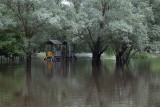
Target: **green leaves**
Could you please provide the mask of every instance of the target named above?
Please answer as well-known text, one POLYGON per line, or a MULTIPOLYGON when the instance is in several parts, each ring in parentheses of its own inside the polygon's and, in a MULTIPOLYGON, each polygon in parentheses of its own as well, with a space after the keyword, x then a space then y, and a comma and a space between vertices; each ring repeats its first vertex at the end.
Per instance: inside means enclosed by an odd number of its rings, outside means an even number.
POLYGON ((3 31, 0 31, 0 39, 1 37, 0 42, 0 54, 2 54, 6 56, 12 56, 10 55, 20 56, 24 54, 23 49, 23 44, 21 40, 20 42, 21 38, 17 38, 16 35, 15 35, 12 33, 7 33, 3 31))
MULTIPOLYGON (((79 38, 83 40, 87 43, 91 50, 94 50, 95 46, 99 47, 100 53, 106 50, 107 46, 112 47, 115 51, 122 50, 123 47, 131 49, 131 46, 134 50, 145 51, 148 46, 152 43, 159 41, 160 29, 159 25, 160 23, 160 17, 159 13, 160 9, 159 6, 160 2, 157 0, 151 2, 144 0, 82 0, 69 0, 65 2, 60 0, 20 0, 0 0, 0 9, 2 10, 0 13, 0 29, 11 29, 14 34, 20 35, 24 37, 25 45, 25 51, 29 50, 32 51, 44 42, 49 39, 71 39, 76 40, 79 38)), ((3 44, 9 44, 9 42, 1 43, 1 49, 3 44)), ((14 40, 9 40, 10 42, 14 42, 14 40)))

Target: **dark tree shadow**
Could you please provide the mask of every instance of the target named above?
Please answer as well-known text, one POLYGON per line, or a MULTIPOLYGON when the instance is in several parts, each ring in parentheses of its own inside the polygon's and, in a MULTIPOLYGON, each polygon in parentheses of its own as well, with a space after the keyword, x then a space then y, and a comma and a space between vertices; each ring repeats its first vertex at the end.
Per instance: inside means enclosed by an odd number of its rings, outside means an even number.
POLYGON ((101 89, 100 80, 101 76, 100 76, 102 71, 101 66, 102 66, 101 63, 96 64, 98 63, 92 63, 92 76, 87 84, 87 91, 88 95, 87 93, 86 104, 84 105, 88 106, 91 101, 92 95, 93 94, 92 91, 94 88, 95 85, 98 95, 97 94, 98 97, 99 107, 104 107, 103 104, 103 102, 101 96, 101 89))
POLYGON ((32 92, 31 87, 31 63, 27 63, 26 67, 25 71, 26 69, 25 74, 26 72, 26 85, 23 93, 24 93, 23 99, 23 103, 22 106, 24 107, 28 107, 29 106, 29 102, 32 101, 33 97, 32 99, 32 94, 31 90, 32 92))

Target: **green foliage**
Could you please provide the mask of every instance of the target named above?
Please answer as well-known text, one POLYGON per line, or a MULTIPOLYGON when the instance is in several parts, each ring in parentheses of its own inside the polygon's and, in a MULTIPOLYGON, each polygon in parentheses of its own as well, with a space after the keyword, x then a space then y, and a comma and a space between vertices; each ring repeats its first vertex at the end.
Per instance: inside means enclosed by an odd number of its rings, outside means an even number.
POLYGON ((142 52, 150 50, 159 50, 160 46, 159 44, 160 38, 160 17, 159 13, 160 9, 160 1, 158 0, 151 1, 151 0, 99 0, 66 0, 66 3, 62 0, 4 0, 0 0, 0 30, 4 31, 9 28, 10 33, 6 32, 1 32, 1 35, 7 35, 6 38, 2 38, 0 44, 0 48, 6 51, 7 55, 18 54, 18 55, 23 53, 22 48, 24 45, 24 52, 27 54, 31 54, 37 50, 46 41, 50 39, 56 39, 61 40, 69 39, 77 43, 77 52, 83 52, 90 51, 93 53, 102 54, 104 51, 108 54, 116 54, 116 56, 121 55, 120 57, 125 61, 129 60, 132 55, 133 50, 137 52, 142 52), (17 39, 17 35, 22 39, 17 39), (79 41, 80 38, 83 41, 79 41))
POLYGON ((160 56, 157 56, 151 60, 151 69, 153 72, 160 73, 160 68, 159 64, 160 56))
POLYGON ((133 50, 140 51, 144 51, 149 43, 148 31, 149 29, 147 21, 152 21, 154 20, 153 13, 152 9, 148 2, 144 1, 122 0, 112 0, 108 1, 104 0, 91 0, 93 1, 88 0, 77 2, 75 1, 77 0, 70 0, 70 1, 73 5, 73 17, 72 19, 74 23, 72 24, 73 28, 73 34, 86 41, 86 42, 89 46, 90 50, 94 53, 96 52, 96 53, 100 54, 105 51, 108 47, 112 47, 116 54, 116 56, 121 55, 122 60, 129 61, 131 55, 131 51, 133 50))
POLYGON ((159 0, 155 0, 151 2, 150 3, 150 4, 152 8, 154 20, 152 21, 148 21, 149 29, 148 31, 149 43, 147 46, 147 49, 153 51, 159 51, 160 49, 160 44, 159 46, 160 42, 159 43, 160 39, 160 29, 159 31, 160 27, 160 14, 159 16, 160 7, 159 9, 160 2, 159 0))
POLYGON ((148 58, 149 57, 148 53, 137 53, 132 57, 135 58, 148 58))
POLYGON ((105 52, 106 55, 111 56, 115 55, 115 52, 113 48, 111 47, 107 48, 107 50, 105 52))
POLYGON ((4 31, 0 31, 0 39, 1 37, 0 42, 0 54, 3 55, 7 56, 7 57, 12 55, 15 56, 20 56, 24 55, 23 48, 23 38, 19 36, 15 35, 12 33, 7 33, 4 31))
POLYGON ((82 41, 80 40, 76 43, 78 43, 76 46, 76 53, 81 53, 90 52, 90 50, 87 43, 84 42, 86 41, 82 41))

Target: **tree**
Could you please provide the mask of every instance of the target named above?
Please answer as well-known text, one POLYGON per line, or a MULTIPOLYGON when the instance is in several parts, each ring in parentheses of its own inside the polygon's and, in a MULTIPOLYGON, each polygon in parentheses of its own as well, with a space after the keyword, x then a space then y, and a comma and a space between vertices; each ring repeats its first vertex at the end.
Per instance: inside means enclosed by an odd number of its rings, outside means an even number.
POLYGON ((0 11, 1 9, 0 14, 0 39, 1 37, 0 42, 0 53, 1 55, 5 55, 6 57, 15 56, 22 56, 24 54, 23 49, 23 37, 15 34, 15 33, 9 31, 11 30, 8 30, 12 28, 16 25, 15 24, 12 19, 9 18, 8 12, 6 8, 2 5, 0 3, 0 11))
POLYGON ((47 7, 48 6, 44 7, 43 6, 42 4, 46 2, 48 0, 44 1, 28 0, 1 0, 1 3, 6 9, 9 14, 6 14, 16 23, 15 28, 17 29, 10 28, 6 28, 9 29, 11 33, 12 32, 18 35, 26 37, 25 38, 24 43, 25 47, 24 51, 26 54, 26 58, 28 63, 32 62, 31 61, 31 56, 34 50, 42 43, 48 39, 47 36, 47 30, 45 30, 49 27, 46 27, 46 26, 51 19, 49 20, 48 20, 52 15, 52 13, 48 11, 46 11, 47 7), (44 35, 46 36, 43 36, 44 35))
POLYGON ((0 2, 6 9, 9 14, 10 18, 16 23, 15 28, 16 29, 8 29, 12 32, 25 37, 24 43, 25 47, 24 51, 26 54, 27 58, 26 58, 29 63, 31 62, 31 56, 34 51, 45 42, 48 40, 56 37, 57 38, 62 38, 62 32, 63 34, 68 27, 69 27, 67 21, 65 17, 66 13, 63 10, 64 7, 62 5, 61 0, 52 0, 54 1, 48 0, 39 1, 35 0, 1 0, 1 2, 0 2), (60 35, 61 33, 61 37, 60 35))
MULTIPOLYGON (((31 45, 31 38, 35 35, 36 35, 37 32, 40 28, 41 23, 40 23, 36 14, 35 13, 35 12, 37 8, 35 5, 34 1, 28 0, 20 0, 22 1, 18 0, 2 0, 1 2, 7 9, 7 10, 10 14, 10 16, 16 24, 17 31, 13 30, 13 32, 17 33, 18 35, 22 35, 26 38, 25 41, 26 39, 26 44, 27 44, 25 49, 24 50, 26 54, 27 58, 26 58, 28 63, 30 63, 31 59, 31 56, 33 48, 31 45)), ((12 30, 11 28, 10 30, 12 30)))
POLYGON ((99 62, 100 60, 101 55, 107 48, 109 44, 108 43, 108 30, 107 28, 108 22, 106 14, 107 11, 109 11, 109 5, 110 5, 108 1, 100 1, 96 0, 92 1, 87 0, 85 1, 81 0, 77 2, 77 0, 70 0, 70 4, 71 2, 73 6, 72 10, 73 14, 72 22, 73 20, 73 34, 77 36, 83 40, 87 43, 90 49, 93 54, 93 62, 99 62))
POLYGON ((136 1, 134 1, 130 0, 132 1, 127 3, 131 4, 127 6, 129 7, 127 8, 122 7, 124 11, 117 17, 121 18, 118 20, 122 20, 119 22, 115 21, 116 23, 112 25, 111 30, 113 33, 111 34, 114 34, 112 39, 111 40, 112 46, 115 50, 116 54, 116 61, 118 65, 120 65, 128 63, 133 55, 137 52, 140 52, 145 51, 146 48, 149 40, 148 33, 148 31, 149 27, 147 22, 153 20, 153 15, 152 10, 148 3, 149 2, 145 2, 141 1, 142 2, 136 1), (134 53, 133 51, 134 49, 134 53))
POLYGON ((160 16, 159 13, 160 9, 159 4, 160 6, 160 1, 158 0, 152 0, 154 1, 150 1, 149 4, 152 8, 154 20, 152 21, 148 21, 149 29, 148 33, 149 37, 149 43, 146 50, 153 51, 158 51, 160 48, 160 44, 159 46, 160 42, 160 19, 159 21, 160 16))
MULTIPOLYGON (((116 59, 117 63, 122 64, 128 63, 134 52, 140 52, 145 51, 156 46, 160 39, 159 32, 159 15, 158 13, 160 8, 158 7, 160 3, 158 0, 151 1, 151 0, 113 0, 67 0, 64 4, 64 0, 12 0, 0 0, 0 17, 1 19, 0 24, 0 28, 5 34, 4 30, 8 34, 12 34, 17 36, 24 37, 23 41, 24 45, 24 51, 27 57, 27 62, 31 62, 31 56, 34 51, 46 41, 49 39, 57 39, 61 40, 68 39, 77 40, 79 38, 87 43, 90 49, 93 54, 93 62, 100 62, 101 55, 108 47, 114 49, 116 55, 116 59)), ((9 41, 14 41, 13 39, 9 41)))
POLYGON ((101 54, 109 47, 113 47, 116 53, 116 58, 117 62, 124 63, 128 62, 130 58, 129 57, 132 50, 141 51, 145 46, 147 39, 147 26, 145 22, 144 18, 146 18, 145 11, 142 11, 142 10, 149 9, 147 12, 150 11, 150 8, 145 8, 144 7, 141 11, 140 6, 146 7, 141 4, 137 7, 133 5, 132 1, 124 0, 87 0, 85 1, 81 0, 81 2, 76 2, 76 0, 70 0, 70 3, 72 3, 73 11, 72 9, 74 19, 73 30, 73 34, 86 41, 86 42, 89 46, 93 54, 93 62, 99 62, 100 60, 101 54))
POLYGON ((0 54, 2 55, 6 55, 4 56, 9 57, 13 56, 14 59, 14 56, 22 56, 24 54, 23 47, 24 47, 23 42, 23 37, 16 35, 15 35, 12 33, 8 33, 5 31, 0 31, 0 39, 1 37, 0 42, 0 54))

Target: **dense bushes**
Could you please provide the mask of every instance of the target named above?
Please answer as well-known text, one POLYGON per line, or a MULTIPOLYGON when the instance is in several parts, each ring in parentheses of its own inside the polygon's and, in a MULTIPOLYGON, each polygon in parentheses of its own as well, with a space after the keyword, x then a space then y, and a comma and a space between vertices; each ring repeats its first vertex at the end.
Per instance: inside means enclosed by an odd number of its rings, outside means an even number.
POLYGON ((9 33, 5 31, 0 31, 0 39, 1 37, 0 42, 0 55, 3 55, 7 57, 16 56, 20 56, 24 55, 23 46, 23 40, 21 39, 24 39, 20 36, 16 35, 12 33, 9 33))

